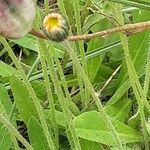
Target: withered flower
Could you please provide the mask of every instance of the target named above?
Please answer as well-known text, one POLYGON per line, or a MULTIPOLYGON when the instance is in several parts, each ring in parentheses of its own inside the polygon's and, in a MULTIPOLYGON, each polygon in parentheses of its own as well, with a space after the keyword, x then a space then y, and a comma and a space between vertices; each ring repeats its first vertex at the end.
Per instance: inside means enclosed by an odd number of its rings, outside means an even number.
POLYGON ((4 37, 13 38, 19 38, 27 34, 31 29, 33 21, 34 20, 36 11, 35 6, 34 0, 0 0, 0 34, 4 36, 4 37))

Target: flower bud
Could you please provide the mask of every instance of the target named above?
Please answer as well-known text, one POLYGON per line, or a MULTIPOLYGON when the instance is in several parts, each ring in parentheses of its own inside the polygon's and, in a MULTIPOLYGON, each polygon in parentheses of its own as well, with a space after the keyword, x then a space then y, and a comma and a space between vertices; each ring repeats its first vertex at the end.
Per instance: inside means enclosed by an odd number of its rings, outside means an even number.
POLYGON ((68 36, 69 32, 69 28, 67 20, 60 14, 58 13, 52 13, 50 14, 49 14, 44 18, 43 23, 43 31, 49 39, 55 41, 59 42, 65 40, 68 36))
POLYGON ((0 34, 4 36, 4 37, 11 38, 19 38, 27 34, 31 29, 33 21, 34 20, 36 11, 35 6, 34 0, 0 0, 0 34))

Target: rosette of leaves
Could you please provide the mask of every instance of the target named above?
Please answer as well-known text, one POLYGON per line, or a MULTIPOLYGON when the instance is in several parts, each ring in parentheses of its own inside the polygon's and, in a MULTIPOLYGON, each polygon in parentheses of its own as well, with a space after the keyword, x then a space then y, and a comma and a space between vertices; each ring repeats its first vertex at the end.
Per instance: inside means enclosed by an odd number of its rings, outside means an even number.
POLYGON ((33 0, 0 0, 0 34, 5 37, 10 38, 19 38, 25 35, 31 30, 33 21, 34 21, 35 15, 36 13, 35 4, 33 0))

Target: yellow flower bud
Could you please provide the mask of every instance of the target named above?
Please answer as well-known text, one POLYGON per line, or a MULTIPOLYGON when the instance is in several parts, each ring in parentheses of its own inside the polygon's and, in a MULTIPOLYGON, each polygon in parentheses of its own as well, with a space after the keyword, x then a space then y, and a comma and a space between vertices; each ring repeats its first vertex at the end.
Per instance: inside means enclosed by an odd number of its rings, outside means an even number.
POLYGON ((67 20, 60 14, 58 13, 53 13, 49 14, 44 18, 43 23, 43 31, 51 40, 59 42, 65 40, 68 36, 69 32, 69 28, 67 20))

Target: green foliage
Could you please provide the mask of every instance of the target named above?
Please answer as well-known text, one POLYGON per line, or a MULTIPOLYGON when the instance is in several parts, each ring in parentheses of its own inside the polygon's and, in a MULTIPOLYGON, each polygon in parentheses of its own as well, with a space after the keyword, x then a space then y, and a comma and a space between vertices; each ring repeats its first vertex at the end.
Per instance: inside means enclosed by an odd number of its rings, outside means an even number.
MULTIPOLYGON (((111 134, 111 133, 108 129, 107 124, 105 124, 105 119, 100 113, 95 111, 90 111, 92 112, 87 112, 80 115, 74 119, 74 124, 77 131, 78 136, 84 139, 100 143, 112 146, 115 146, 116 142, 115 144, 114 138, 111 134)), ((135 130, 121 122, 117 120, 113 119, 112 118, 112 122, 118 133, 123 144, 135 142, 140 142, 142 139, 140 134, 135 130)))
POLYGON ((125 122, 127 118, 128 120, 129 116, 129 113, 131 109, 132 103, 131 99, 126 99, 119 101, 119 102, 112 105, 105 106, 107 107, 105 108, 107 113, 108 114, 112 117, 116 119, 122 121, 120 122, 125 122))
POLYGON ((47 144, 46 139, 43 134, 43 130, 38 121, 33 117, 31 117, 28 121, 28 126, 27 124, 28 130, 28 132, 32 147, 36 150, 42 150, 40 149, 44 150, 47 150, 48 148, 47 144))
POLYGON ((25 123, 27 123, 29 119, 33 116, 36 118, 37 118, 37 113, 35 108, 33 104, 33 102, 29 95, 29 93, 22 81, 20 81, 17 77, 13 76, 12 76, 10 80, 10 85, 13 93, 13 97, 14 96, 17 108, 18 108, 19 114, 25 123))
MULTIPOLYGON (((138 150, 144 149, 149 150, 150 129, 149 120, 150 106, 148 101, 150 93, 149 87, 150 73, 150 56, 149 52, 150 48, 150 29, 141 32, 141 30, 131 31, 127 34, 116 33, 88 40, 71 42, 66 41, 58 43, 43 39, 29 34, 19 39, 5 39, 0 36, 0 139, 0 149, 6 150, 13 149, 21 149, 24 145, 26 149, 45 150, 49 149, 54 150, 60 149, 65 150, 138 150), (121 69, 115 72, 118 67, 121 69), (18 139, 22 144, 18 144, 18 139)), ((36 31, 41 32, 42 25, 41 23, 44 16, 49 12, 58 10, 67 18, 70 28, 70 36, 74 35, 94 33, 112 28, 122 24, 129 24, 146 21, 149 21, 150 11, 150 5, 149 0, 73 0, 58 0, 53 4, 47 0, 42 3, 38 1, 37 8, 37 15, 34 21, 33 27, 36 31)))
MULTIPOLYGON (((4 116, 8 116, 8 118, 13 125, 14 123, 13 117, 14 118, 12 111, 13 111, 12 104, 8 95, 7 91, 4 86, 0 84, 0 113, 6 115, 4 116)), ((8 132, 7 128, 4 127, 2 123, 0 123, 0 147, 5 150, 9 150, 11 146, 12 143, 9 132, 8 132)))
POLYGON ((0 62, 0 68, 1 72, 0 73, 0 77, 5 78, 5 77, 9 77, 14 74, 17 74, 18 73, 16 69, 12 67, 7 64, 2 62, 1 60, 0 62))
POLYGON ((102 147, 101 149, 100 144, 95 142, 81 139, 80 143, 81 141, 81 144, 82 150, 102 150, 102 147))

